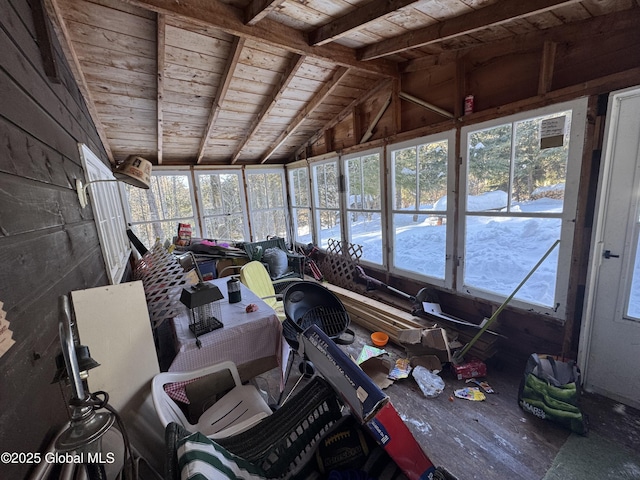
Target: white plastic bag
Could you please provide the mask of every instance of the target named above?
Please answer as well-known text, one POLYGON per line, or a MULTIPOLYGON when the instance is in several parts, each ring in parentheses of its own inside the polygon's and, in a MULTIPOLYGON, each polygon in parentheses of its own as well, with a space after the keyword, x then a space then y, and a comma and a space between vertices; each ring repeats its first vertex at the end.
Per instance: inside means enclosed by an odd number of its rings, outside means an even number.
POLYGON ((424 395, 428 398, 435 398, 444 390, 445 384, 440 376, 422 366, 417 366, 413 369, 412 374, 424 395))

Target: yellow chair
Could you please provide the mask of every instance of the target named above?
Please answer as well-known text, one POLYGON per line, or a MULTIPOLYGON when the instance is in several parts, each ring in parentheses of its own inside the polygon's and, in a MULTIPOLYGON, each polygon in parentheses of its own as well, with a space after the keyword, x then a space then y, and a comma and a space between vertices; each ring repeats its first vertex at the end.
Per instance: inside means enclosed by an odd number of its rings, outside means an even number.
POLYGON ((282 299, 282 293, 276 293, 276 290, 283 292, 290 284, 300 281, 300 279, 284 279, 272 281, 266 269, 262 263, 258 261, 251 261, 240 268, 240 281, 248 288, 266 303, 273 308, 281 321, 285 320, 286 316, 282 299))

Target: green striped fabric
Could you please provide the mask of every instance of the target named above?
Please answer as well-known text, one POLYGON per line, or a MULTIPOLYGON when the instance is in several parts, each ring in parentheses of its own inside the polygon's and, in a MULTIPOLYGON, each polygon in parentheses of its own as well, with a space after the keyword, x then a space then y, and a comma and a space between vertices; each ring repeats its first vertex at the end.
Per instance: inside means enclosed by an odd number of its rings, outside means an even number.
POLYGON ((204 480, 227 479, 261 480, 266 478, 262 469, 247 461, 232 454, 201 433, 197 432, 183 439, 179 442, 177 451, 179 468, 182 480, 204 480))

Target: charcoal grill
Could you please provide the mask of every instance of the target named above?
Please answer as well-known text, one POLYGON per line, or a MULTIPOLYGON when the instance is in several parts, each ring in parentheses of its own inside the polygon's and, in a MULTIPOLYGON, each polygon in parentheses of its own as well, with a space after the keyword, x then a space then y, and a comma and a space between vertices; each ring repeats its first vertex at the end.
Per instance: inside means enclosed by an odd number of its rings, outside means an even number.
POLYGON ((342 303, 335 294, 319 284, 314 282, 299 282, 290 286, 284 294, 283 302, 286 318, 283 324, 283 334, 286 340, 293 349, 297 351, 299 344, 297 336, 311 325, 316 325, 334 341, 339 344, 347 345, 354 342, 354 332, 348 328, 350 321, 347 311, 342 303))
MULTIPOLYGON (((286 317, 283 323, 283 336, 292 349, 285 375, 285 384, 288 379, 295 355, 299 348, 298 336, 308 327, 315 325, 319 328, 336 343, 346 345, 353 343, 355 336, 354 332, 348 328, 350 321, 347 311, 338 297, 326 288, 315 282, 302 281, 290 285, 283 295, 283 304, 286 317)), ((313 375, 314 370, 313 365, 303 358, 300 367, 302 375, 289 395, 293 392, 302 378, 313 375)), ((278 403, 281 403, 283 392, 278 403)))

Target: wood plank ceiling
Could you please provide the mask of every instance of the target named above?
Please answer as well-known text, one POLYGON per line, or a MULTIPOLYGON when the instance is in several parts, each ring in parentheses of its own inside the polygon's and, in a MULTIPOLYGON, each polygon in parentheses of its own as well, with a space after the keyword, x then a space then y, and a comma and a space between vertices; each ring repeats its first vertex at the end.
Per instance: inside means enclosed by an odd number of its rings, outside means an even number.
POLYGON ((111 161, 116 164, 130 154, 138 154, 164 165, 209 165, 283 163, 291 160, 296 151, 367 99, 373 90, 389 87, 404 65, 446 52, 458 50, 619 11, 638 7, 634 0, 346 0, 43 0, 80 86, 111 161))

